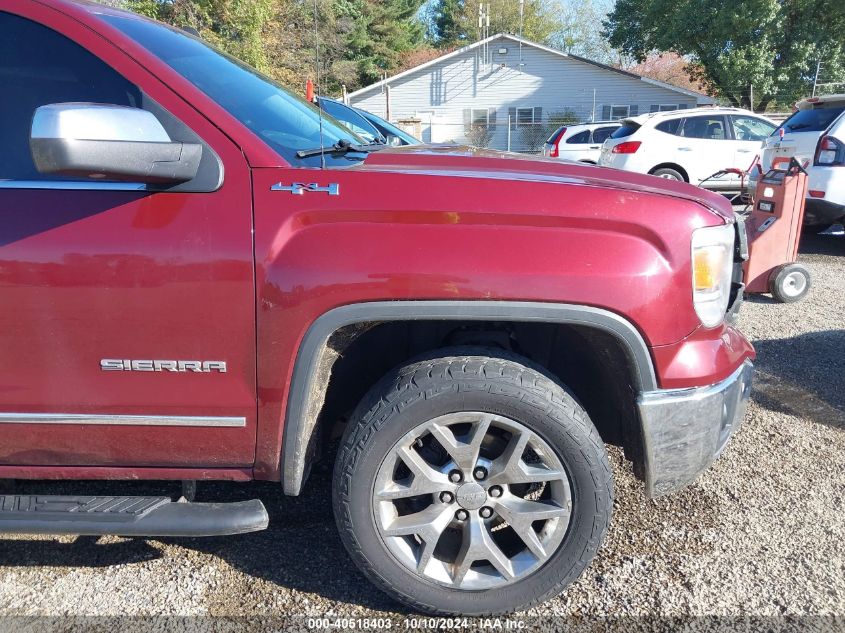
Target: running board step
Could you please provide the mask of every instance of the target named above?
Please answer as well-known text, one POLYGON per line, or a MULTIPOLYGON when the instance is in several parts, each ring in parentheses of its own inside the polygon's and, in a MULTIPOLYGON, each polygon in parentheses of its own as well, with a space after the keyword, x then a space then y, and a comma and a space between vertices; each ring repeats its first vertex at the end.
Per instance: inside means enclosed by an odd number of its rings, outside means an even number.
POLYGON ((161 536, 214 536, 238 534, 266 529, 270 520, 260 499, 229 503, 210 503, 176 502, 167 497, 69 496, 27 495, 0 495, 0 533, 74 535, 161 536))

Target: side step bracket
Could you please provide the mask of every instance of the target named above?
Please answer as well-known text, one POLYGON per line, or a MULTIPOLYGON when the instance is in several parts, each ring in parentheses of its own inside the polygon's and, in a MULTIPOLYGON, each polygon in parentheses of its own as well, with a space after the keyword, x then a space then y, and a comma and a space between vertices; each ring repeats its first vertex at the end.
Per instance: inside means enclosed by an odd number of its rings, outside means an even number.
POLYGON ((70 496, 28 495, 0 495, 0 533, 74 535, 162 536, 185 536, 190 537, 240 534, 266 529, 270 520, 261 500, 224 503, 173 502, 169 497, 70 496))

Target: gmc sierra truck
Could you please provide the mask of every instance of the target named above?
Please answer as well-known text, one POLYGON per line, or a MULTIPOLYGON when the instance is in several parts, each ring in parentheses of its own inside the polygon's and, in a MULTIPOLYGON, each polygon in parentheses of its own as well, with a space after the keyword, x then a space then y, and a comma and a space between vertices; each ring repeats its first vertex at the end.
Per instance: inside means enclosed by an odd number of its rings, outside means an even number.
MULTIPOLYGON (((453 146, 388 147, 366 144, 343 126, 260 74, 191 35, 130 13, 70 0, 5 0, 0 8, 0 300, 0 478, 51 480, 174 480, 189 492, 198 480, 275 480, 290 495, 300 494, 315 459, 334 459, 333 505, 342 540, 365 576, 413 609, 434 613, 491 614, 523 608, 558 594, 584 570, 602 543, 614 503, 606 444, 621 445, 649 496, 666 495, 688 484, 714 460, 742 419, 751 383, 753 347, 730 323, 742 299, 741 269, 746 242, 725 199, 692 186, 625 172, 453 146)), ((264 529, 269 519, 260 500, 205 504, 186 494, 180 497, 0 496, 0 533, 160 536, 237 534, 264 529)))

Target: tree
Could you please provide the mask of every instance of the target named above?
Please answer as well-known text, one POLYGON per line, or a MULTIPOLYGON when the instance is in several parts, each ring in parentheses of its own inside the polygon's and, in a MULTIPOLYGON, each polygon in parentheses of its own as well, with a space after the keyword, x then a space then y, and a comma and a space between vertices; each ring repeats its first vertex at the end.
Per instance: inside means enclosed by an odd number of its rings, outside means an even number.
POLYGON ((521 34, 527 39, 545 43, 560 26, 552 4, 547 0, 524 0, 522 20, 520 20, 520 0, 438 0, 434 12, 435 39, 438 45, 446 48, 467 45, 481 38, 481 30, 478 25, 479 17, 479 8, 483 3, 486 14, 489 4, 490 34, 500 33, 521 34))
POLYGON ((706 86, 690 77, 689 62, 674 52, 650 54, 644 61, 627 69, 631 72, 690 90, 701 92, 706 91, 706 86))
POLYGON ((323 94, 339 94, 342 84, 353 90, 379 79, 383 73, 396 71, 406 54, 423 44, 423 26, 415 17, 424 0, 317 0, 316 32, 313 0, 105 0, 114 5, 122 6, 176 26, 195 28, 206 41, 268 74, 281 83, 303 93, 306 78, 316 79, 316 48, 319 43, 321 90, 323 94))
POLYGON ((549 39, 549 44, 559 50, 610 65, 621 67, 629 66, 631 62, 614 49, 596 26, 606 18, 612 6, 612 0, 557 0, 550 8, 557 17, 558 27, 549 39))
POLYGON ((448 49, 441 49, 426 45, 412 49, 403 53, 399 63, 395 70, 396 73, 406 71, 431 61, 451 51, 448 49))
POLYGON ((275 0, 127 0, 128 8, 179 27, 189 27, 196 30, 207 41, 238 58, 261 70, 268 71, 270 68, 263 40, 264 28, 271 18, 275 0))
POLYGON ((363 85, 378 80, 383 73, 392 71, 401 62, 402 54, 421 44, 423 40, 423 27, 414 18, 424 0, 359 0, 355 2, 348 2, 347 16, 353 19, 353 27, 347 39, 346 58, 356 62, 360 81, 363 85))
POLYGON ((699 0, 618 0, 614 9, 604 22, 604 33, 612 45, 641 61, 654 51, 671 51, 690 59, 688 70, 692 79, 703 82, 708 89, 736 106, 764 110, 773 102, 790 103, 810 92, 817 60, 836 71, 838 81, 845 72, 845 4, 840 0, 733 0, 729 1, 699 0))
POLYGON ((338 94, 343 83, 353 88, 359 84, 358 71, 355 62, 346 58, 346 42, 354 27, 354 18, 344 12, 349 8, 335 0, 317 0, 316 41, 315 36, 315 21, 313 0, 275 0, 275 7, 272 19, 265 29, 265 44, 271 68, 271 77, 303 95, 306 79, 317 80, 316 48, 319 43, 320 94, 338 94))
POLYGON ((571 108, 564 108, 563 110, 551 112, 548 117, 547 126, 547 130, 550 135, 554 131, 559 127, 566 125, 572 125, 580 123, 581 120, 576 111, 571 108))
POLYGON ((464 0, 441 0, 434 5, 432 18, 433 32, 431 39, 436 40, 441 47, 452 47, 466 40, 467 36, 461 24, 461 19, 464 9, 464 0))
POLYGON ((493 139, 495 130, 494 126, 483 124, 472 124, 466 134, 466 138, 471 146, 481 148, 488 148, 493 139))

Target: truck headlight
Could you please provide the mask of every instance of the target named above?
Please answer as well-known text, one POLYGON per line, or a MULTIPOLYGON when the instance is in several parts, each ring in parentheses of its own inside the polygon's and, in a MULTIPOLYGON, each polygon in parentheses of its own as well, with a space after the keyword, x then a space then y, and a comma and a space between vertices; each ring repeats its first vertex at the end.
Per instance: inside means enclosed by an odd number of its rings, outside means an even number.
POLYGON ((693 300, 696 313, 704 326, 713 327, 721 323, 727 310, 731 287, 735 230, 733 223, 721 226, 700 228, 694 231, 692 237, 692 264, 693 300))

